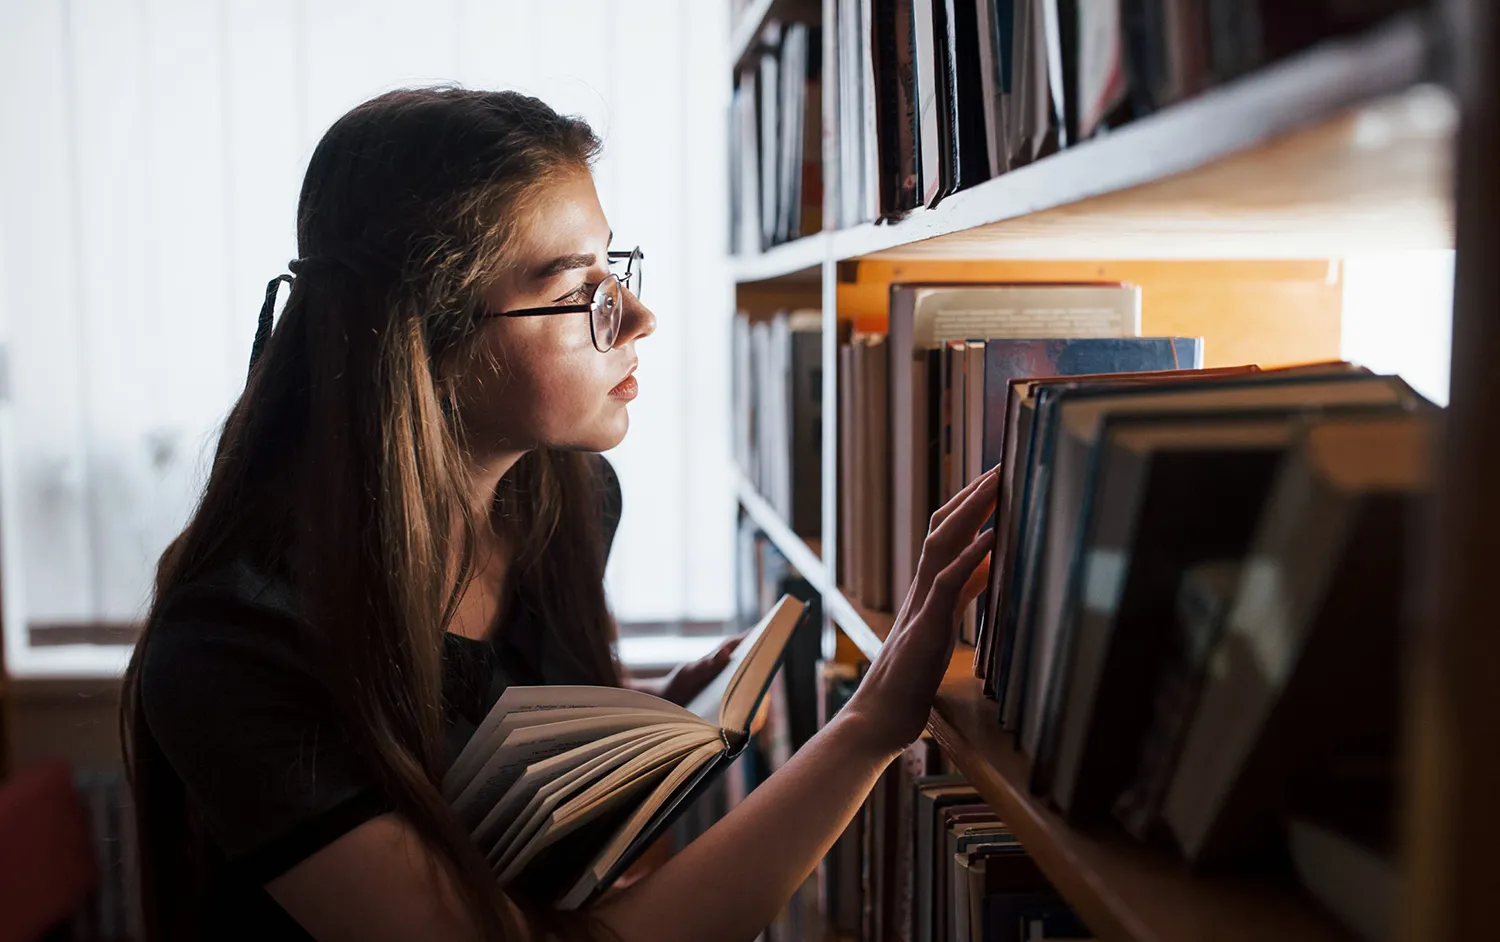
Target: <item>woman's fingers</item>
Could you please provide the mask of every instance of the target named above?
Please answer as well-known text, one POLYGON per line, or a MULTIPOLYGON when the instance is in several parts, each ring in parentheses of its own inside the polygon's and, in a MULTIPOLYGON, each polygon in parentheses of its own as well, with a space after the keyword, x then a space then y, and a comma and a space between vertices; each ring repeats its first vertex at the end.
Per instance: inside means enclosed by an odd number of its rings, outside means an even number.
POLYGON ((925 584, 937 573, 941 571, 959 555, 993 510, 998 496, 998 477, 992 473, 975 480, 970 489, 956 505, 950 502, 947 516, 927 535, 917 577, 925 584))
POLYGON ((998 475, 992 472, 978 478, 957 503, 952 505, 951 510, 932 532, 928 539, 951 545, 954 553, 961 552, 968 541, 993 511, 998 495, 998 475))
POLYGON ((972 580, 983 586, 983 581, 975 578, 979 565, 988 555, 993 542, 992 531, 986 530, 972 538, 959 555, 934 578, 925 606, 932 608, 934 614, 943 615, 949 622, 960 610, 961 593, 972 580))
POLYGON ((932 515, 929 525, 929 533, 934 531, 976 490, 992 479, 998 479, 998 465, 977 477, 970 482, 932 515))

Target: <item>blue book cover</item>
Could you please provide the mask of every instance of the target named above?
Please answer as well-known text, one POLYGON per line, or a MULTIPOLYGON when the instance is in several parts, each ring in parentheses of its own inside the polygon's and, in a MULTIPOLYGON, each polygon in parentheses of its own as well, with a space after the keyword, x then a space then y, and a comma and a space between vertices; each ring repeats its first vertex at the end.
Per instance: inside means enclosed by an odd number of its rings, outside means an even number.
POLYGON ((985 393, 984 426, 982 450, 984 468, 988 470, 1000 460, 1005 417, 1006 397, 1010 382, 1020 379, 1115 373, 1129 373, 1202 368, 1202 338, 1145 337, 1138 338, 1034 339, 996 339, 986 341, 984 389, 985 393))

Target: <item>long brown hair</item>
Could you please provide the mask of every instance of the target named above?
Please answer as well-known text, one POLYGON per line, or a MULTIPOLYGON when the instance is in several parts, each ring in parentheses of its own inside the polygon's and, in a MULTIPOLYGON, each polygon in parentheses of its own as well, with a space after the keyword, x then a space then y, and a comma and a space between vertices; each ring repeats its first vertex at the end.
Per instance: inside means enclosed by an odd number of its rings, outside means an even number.
MULTIPOLYGON (((345 725, 400 813, 437 852, 486 938, 520 929, 483 860, 440 796, 443 752, 442 638, 472 564, 475 526, 466 498, 458 411, 447 407, 454 369, 472 355, 485 286, 503 269, 513 219, 554 174, 588 168, 600 145, 588 126, 522 94, 444 88, 392 91, 355 108, 329 128, 311 158, 299 199, 297 275, 283 312, 224 427, 201 503, 159 563, 152 609, 126 676, 121 725, 140 833, 143 900, 150 939, 187 939, 202 935, 191 892, 207 847, 178 780, 155 743, 141 707, 139 668, 162 604, 173 591, 236 557, 291 580, 311 627, 307 655, 317 665, 345 725), (455 541, 454 519, 466 522, 455 541)), ((520 598, 596 683, 618 683, 605 598, 596 458, 540 448, 524 457, 504 478, 494 509, 520 540, 512 570, 520 598)))

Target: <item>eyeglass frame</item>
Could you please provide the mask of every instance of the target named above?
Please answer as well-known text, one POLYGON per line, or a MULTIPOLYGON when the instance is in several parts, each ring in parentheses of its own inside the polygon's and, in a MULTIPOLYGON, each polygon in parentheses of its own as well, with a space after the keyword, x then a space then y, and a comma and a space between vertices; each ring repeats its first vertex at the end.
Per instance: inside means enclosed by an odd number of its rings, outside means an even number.
MULTIPOLYGON (((637 262, 643 262, 644 254, 638 246, 628 251, 619 250, 606 252, 607 262, 625 260, 626 270, 623 276, 611 272, 595 287, 594 297, 587 303, 582 303, 525 308, 502 312, 488 312, 485 317, 525 317, 577 313, 592 313, 599 293, 612 280, 639 300, 639 292, 630 288, 630 282, 640 277, 640 271, 636 267, 637 262)), ((601 348, 594 319, 591 315, 589 321, 591 340, 596 350, 603 353, 612 348, 613 343, 601 348)), ((618 338, 619 322, 623 315, 623 302, 616 314, 615 334, 618 338)))

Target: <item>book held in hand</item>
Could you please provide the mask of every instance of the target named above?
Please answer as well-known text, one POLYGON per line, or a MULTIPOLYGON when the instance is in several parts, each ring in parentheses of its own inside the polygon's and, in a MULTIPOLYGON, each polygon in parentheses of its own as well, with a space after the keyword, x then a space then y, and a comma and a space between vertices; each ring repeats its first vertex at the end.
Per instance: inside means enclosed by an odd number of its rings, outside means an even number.
POLYGON ((504 692, 446 774, 442 791, 504 885, 567 910, 579 908, 609 886, 642 852, 716 773, 728 766, 747 744, 751 722, 806 608, 802 602, 785 595, 744 639, 720 675, 685 708, 634 689, 581 686, 510 687, 504 692))

